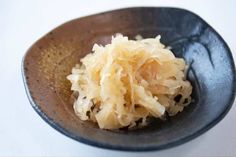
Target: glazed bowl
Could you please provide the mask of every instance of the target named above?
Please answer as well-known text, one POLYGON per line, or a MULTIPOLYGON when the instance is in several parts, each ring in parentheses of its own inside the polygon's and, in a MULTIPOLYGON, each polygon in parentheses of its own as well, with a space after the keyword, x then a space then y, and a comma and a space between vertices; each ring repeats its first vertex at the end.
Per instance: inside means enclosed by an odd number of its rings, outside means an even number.
POLYGON ((157 150, 172 147, 188 141, 204 133, 215 125, 227 114, 233 103, 235 95, 235 68, 232 56, 230 50, 223 39, 213 28, 197 15, 187 10, 175 8, 156 7, 141 7, 137 8, 128 8, 101 13, 76 19, 65 23, 54 29, 37 41, 27 52, 23 60, 22 68, 23 78, 26 90, 30 103, 39 115, 49 124, 58 131, 67 136, 80 142, 104 148, 121 150, 138 151, 157 150), (75 64, 79 63, 80 59, 90 52, 94 43, 103 44, 109 43, 113 34, 121 33, 132 39, 138 34, 142 35, 144 38, 151 37, 162 36, 161 42, 170 47, 176 56, 184 58, 189 66, 189 70, 187 76, 193 85, 192 102, 184 111, 165 121, 155 121, 145 128, 131 131, 124 130, 118 131, 101 130, 95 123, 82 121, 75 115, 73 108, 73 102, 71 98, 72 92, 70 89, 70 83, 66 78, 75 64))

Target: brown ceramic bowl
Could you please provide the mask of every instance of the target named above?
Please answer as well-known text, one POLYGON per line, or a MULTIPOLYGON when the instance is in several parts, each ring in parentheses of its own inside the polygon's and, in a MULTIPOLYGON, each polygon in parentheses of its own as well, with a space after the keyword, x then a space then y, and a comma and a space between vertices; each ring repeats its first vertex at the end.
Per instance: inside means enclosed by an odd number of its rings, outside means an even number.
POLYGON ((30 102, 39 115, 54 128, 64 134, 78 141, 100 147, 112 149, 141 151, 148 150, 155 150, 172 147, 190 140, 198 136, 212 127, 224 117, 230 108, 233 102, 235 93, 235 69, 231 53, 223 39, 204 21, 198 16, 186 10, 173 8, 144 8, 129 8, 102 13, 73 20, 66 23, 52 30, 36 42, 27 52, 24 58, 22 66, 23 77, 26 89, 30 102), (65 77, 70 73, 73 66, 80 61, 80 59, 90 52, 94 43, 104 44, 109 42, 111 38, 116 33, 121 33, 132 38, 139 33, 144 37, 154 37, 159 34, 162 35, 162 42, 172 47, 176 56, 185 58, 188 64, 191 64, 190 70, 188 74, 188 78, 191 82, 194 90, 192 96, 195 101, 188 106, 184 111, 164 122, 156 122, 146 128, 132 131, 115 131, 101 130, 95 123, 81 121, 75 114, 72 107, 70 83, 65 77))

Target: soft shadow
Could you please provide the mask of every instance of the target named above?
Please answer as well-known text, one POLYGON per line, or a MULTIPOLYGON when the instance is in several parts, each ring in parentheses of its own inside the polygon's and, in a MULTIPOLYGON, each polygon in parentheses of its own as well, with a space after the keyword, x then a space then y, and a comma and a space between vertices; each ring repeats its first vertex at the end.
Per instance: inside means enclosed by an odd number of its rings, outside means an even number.
POLYGON ((158 151, 142 152, 126 152, 114 151, 110 151, 114 153, 114 156, 121 156, 138 157, 170 157, 174 156, 177 157, 182 157, 187 156, 192 154, 194 148, 195 149, 202 143, 203 143, 206 136, 206 134, 204 134, 199 137, 182 145, 167 149, 158 151), (118 153, 115 153, 116 152, 118 153))

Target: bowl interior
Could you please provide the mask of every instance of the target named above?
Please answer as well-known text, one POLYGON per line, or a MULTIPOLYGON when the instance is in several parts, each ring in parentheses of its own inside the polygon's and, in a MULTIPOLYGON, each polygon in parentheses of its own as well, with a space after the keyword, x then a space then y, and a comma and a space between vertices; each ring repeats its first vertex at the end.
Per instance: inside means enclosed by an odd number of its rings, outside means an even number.
POLYGON ((232 57, 227 46, 220 36, 205 22, 198 16, 188 11, 174 8, 129 8, 102 13, 73 20, 62 25, 48 33, 34 44, 28 51, 24 59, 23 66, 23 73, 27 92, 32 105, 43 119, 59 131, 79 141, 106 148, 128 150, 149 150, 167 148, 189 140, 207 130, 219 121, 228 111, 233 101, 235 90, 235 71, 232 57), (79 63, 80 59, 90 52, 94 43, 105 44, 110 42, 112 34, 121 33, 133 39, 138 33, 145 38, 150 37, 162 36, 161 41, 168 46, 170 46, 177 57, 183 57, 189 66, 188 77, 193 86, 193 92, 192 96, 194 101, 180 113, 164 122, 157 121, 153 123, 148 128, 132 131, 113 131, 101 130, 95 123, 81 121, 74 113, 72 104, 73 100, 71 96, 70 83, 66 78, 75 64, 79 63))

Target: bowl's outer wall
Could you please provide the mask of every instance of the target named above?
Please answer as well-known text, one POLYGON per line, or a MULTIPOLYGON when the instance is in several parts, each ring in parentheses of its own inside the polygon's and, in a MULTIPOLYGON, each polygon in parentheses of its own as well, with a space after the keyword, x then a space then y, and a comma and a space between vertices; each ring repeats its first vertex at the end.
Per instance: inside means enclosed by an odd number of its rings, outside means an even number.
POLYGON ((23 65, 23 76, 29 98, 32 105, 42 118, 59 131, 76 140, 97 146, 114 149, 127 150, 154 150, 171 147, 189 140, 201 134, 213 126, 220 120, 221 120, 230 108, 233 102, 235 93, 235 68, 231 54, 229 49, 223 40, 209 25, 196 15, 188 11, 174 8, 127 8, 103 13, 76 19, 66 23, 51 31, 35 43, 28 51, 24 58, 23 65), (110 42, 111 36, 117 33, 121 33, 133 39, 138 33, 144 37, 155 37, 160 34, 162 37, 161 41, 165 44, 171 47, 176 56, 185 58, 190 67, 188 74, 188 78, 191 82, 194 88, 192 96, 194 100, 183 112, 163 123, 159 122, 153 123, 153 125, 144 129, 126 132, 127 131, 116 132, 99 129, 96 124, 81 121, 74 113, 73 108, 73 99, 71 99, 70 82, 65 78, 70 73, 73 66, 80 61, 80 58, 91 52, 92 47, 94 43, 105 44, 110 42))

